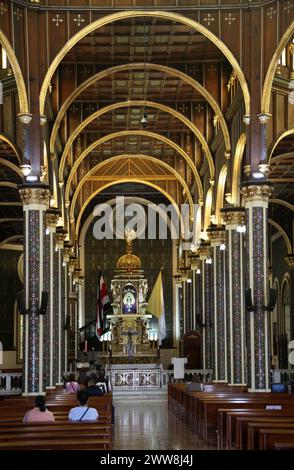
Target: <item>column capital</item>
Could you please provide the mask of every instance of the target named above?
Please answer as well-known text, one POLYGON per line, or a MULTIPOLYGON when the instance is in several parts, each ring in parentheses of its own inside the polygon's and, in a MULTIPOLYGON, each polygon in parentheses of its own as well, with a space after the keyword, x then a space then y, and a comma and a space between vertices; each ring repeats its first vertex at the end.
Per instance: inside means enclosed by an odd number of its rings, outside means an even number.
POLYGON ((49 206, 50 196, 50 189, 46 186, 30 187, 26 187, 24 186, 19 189, 19 193, 22 201, 24 205, 31 205, 29 204, 42 205, 49 206))
POLYGON ((294 254, 291 254, 289 255, 284 258, 290 269, 294 269, 294 254))
POLYGON ((60 249, 62 249, 64 245, 64 243, 67 233, 64 229, 59 227, 56 232, 56 247, 60 249))
POLYGON ((246 202, 250 202, 259 201, 268 202, 268 201, 272 194, 273 190, 272 185, 269 183, 263 183, 265 182, 258 184, 254 184, 250 183, 245 185, 241 188, 241 193, 245 201, 246 202))
POLYGON ((207 230, 207 234, 211 243, 211 246, 219 246, 224 243, 225 243, 226 239, 226 235, 225 228, 224 226, 216 226, 210 225, 207 230))
POLYGON ((18 116, 19 119, 22 124, 26 124, 27 125, 31 122, 33 115, 30 113, 19 113, 18 116))
POLYGON ((202 242, 198 250, 200 260, 201 260, 205 259, 210 258, 211 254, 211 247, 209 243, 205 242, 202 242))
POLYGON ((181 274, 177 274, 173 276, 175 281, 176 285, 181 285, 182 281, 182 277, 181 274))
POLYGON ((56 229, 57 224, 59 219, 59 211, 50 209, 46 213, 46 225, 47 227, 52 229, 56 229))
POLYGON ((194 270, 199 268, 199 263, 200 259, 198 254, 194 253, 191 253, 189 256, 191 263, 191 269, 194 270))
POLYGON ((244 225, 245 221, 245 209, 241 207, 227 207, 220 210, 223 216, 223 220, 226 227, 227 228, 235 227, 244 225))
POLYGON ((65 262, 69 262, 70 257, 73 253, 73 245, 70 244, 65 242, 64 245, 64 260, 65 262))

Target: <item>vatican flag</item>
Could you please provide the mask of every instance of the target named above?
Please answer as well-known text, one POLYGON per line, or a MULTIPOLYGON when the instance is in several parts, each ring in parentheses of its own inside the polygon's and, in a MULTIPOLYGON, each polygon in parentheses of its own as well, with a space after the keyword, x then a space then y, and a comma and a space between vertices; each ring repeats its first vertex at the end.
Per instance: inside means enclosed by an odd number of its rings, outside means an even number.
POLYGON ((158 318, 158 341, 159 347, 161 344, 166 335, 165 313, 164 306, 163 288, 162 279, 162 275, 161 271, 160 271, 153 289, 149 299, 146 311, 151 314, 158 318))

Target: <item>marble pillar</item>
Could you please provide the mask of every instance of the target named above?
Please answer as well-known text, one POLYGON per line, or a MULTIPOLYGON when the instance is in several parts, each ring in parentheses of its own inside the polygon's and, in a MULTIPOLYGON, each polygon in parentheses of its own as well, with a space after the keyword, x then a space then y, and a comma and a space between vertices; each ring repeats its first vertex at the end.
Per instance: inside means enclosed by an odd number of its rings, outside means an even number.
POLYGON ((47 245, 44 246, 45 224, 45 214, 49 203, 50 191, 46 186, 40 186, 35 187, 27 186, 23 186, 19 191, 23 203, 24 219, 24 288, 26 308, 28 312, 25 316, 24 321, 24 331, 23 374, 23 395, 37 395, 45 393, 44 366, 44 316, 39 314, 42 292, 44 289, 44 253, 47 245))
POLYGON ((258 184, 254 182, 245 184, 241 190, 245 206, 246 220, 246 287, 251 289, 254 311, 246 312, 247 319, 246 323, 247 349, 248 385, 249 392, 266 392, 270 391, 270 359, 269 314, 264 307, 268 302, 268 278, 267 274, 268 268, 268 202, 272 189, 268 183, 264 182, 258 184))
POLYGON ((246 369, 245 344, 245 313, 244 290, 244 255, 245 217, 245 209, 236 207, 222 209, 223 218, 226 229, 226 297, 227 319, 227 341, 228 379, 229 385, 243 385, 247 384, 246 369))
POLYGON ((208 229, 207 232, 211 245, 212 258, 213 312, 212 316, 213 318, 214 342, 214 365, 215 369, 214 380, 216 382, 222 382, 226 383, 228 381, 227 370, 227 318, 226 313, 225 266, 225 250, 226 234, 223 226, 213 226, 208 229))

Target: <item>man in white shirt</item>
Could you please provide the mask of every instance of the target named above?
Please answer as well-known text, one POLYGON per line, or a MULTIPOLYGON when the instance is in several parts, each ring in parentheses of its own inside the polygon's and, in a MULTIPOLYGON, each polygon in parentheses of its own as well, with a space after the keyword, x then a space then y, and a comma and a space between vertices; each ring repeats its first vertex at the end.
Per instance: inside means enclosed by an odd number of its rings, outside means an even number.
POLYGON ((97 410, 94 408, 87 407, 88 395, 84 390, 77 392, 77 398, 80 404, 80 406, 72 408, 69 413, 68 418, 71 421, 97 421, 99 416, 97 410))

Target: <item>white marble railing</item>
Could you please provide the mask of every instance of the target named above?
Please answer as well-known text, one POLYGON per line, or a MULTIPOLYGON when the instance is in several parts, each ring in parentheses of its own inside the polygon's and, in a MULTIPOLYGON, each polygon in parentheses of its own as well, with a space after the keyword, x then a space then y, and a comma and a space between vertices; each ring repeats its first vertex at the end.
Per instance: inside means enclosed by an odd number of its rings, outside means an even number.
POLYGON ((16 373, 0 373, 0 395, 14 395, 21 394, 22 392, 22 373, 18 373, 14 372, 16 373))

